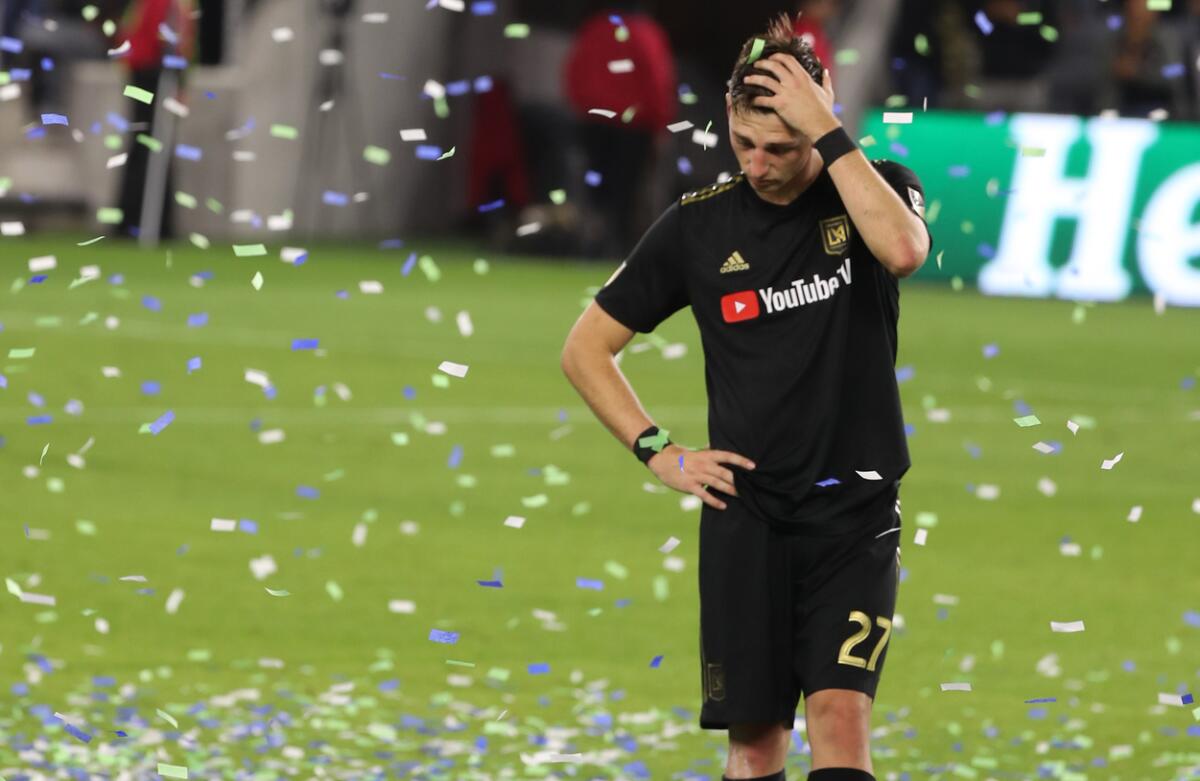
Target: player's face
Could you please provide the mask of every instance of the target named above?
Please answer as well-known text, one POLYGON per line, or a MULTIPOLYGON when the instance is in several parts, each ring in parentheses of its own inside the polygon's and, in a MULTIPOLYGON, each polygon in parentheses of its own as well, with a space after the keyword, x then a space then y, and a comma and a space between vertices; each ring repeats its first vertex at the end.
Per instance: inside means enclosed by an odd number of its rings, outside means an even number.
POLYGON ((737 112, 730 109, 728 115, 731 145, 742 170, 755 191, 762 193, 772 193, 786 188, 805 171, 812 148, 811 141, 801 133, 792 130, 774 113, 763 113, 746 110, 737 112))

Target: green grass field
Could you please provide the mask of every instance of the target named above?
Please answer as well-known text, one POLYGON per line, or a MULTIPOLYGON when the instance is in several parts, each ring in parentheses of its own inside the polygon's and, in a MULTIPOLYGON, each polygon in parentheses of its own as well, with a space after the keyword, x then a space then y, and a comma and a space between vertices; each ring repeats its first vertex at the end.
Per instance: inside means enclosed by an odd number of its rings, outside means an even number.
MULTIPOLYGON (((681 508, 682 495, 649 489, 650 476, 595 420, 559 371, 561 342, 589 295, 614 267, 491 257, 483 274, 471 248, 430 242, 398 250, 317 246, 299 267, 277 257, 235 257, 229 245, 144 252, 109 240, 81 248, 68 238, 4 239, 0 421, 5 541, 0 558, 8 589, 0 603, 0 774, 7 778, 116 776, 215 778, 721 778, 725 733, 700 731, 696 570, 698 510, 681 508), (59 265, 42 284, 29 284, 28 258, 54 254, 59 265), (410 249, 435 258, 436 280, 420 265, 403 272, 410 249), (71 288, 82 266, 96 264, 103 277, 71 288), (277 571, 258 580, 250 562, 270 556, 277 571), (582 764, 547 762, 538 752, 584 755, 582 764), (464 379, 439 373, 442 360, 470 366, 464 379), (232 533, 211 530, 213 519, 248 520, 232 533), (271 392, 245 379, 247 369, 267 373, 271 392), (157 434, 139 431, 170 412, 175 416, 157 434), (361 294, 359 281, 380 280, 382 294, 361 294), (455 318, 466 311, 475 333, 463 337, 455 318), (432 642, 432 631, 457 633, 456 643, 432 642), (297 339, 319 339, 319 349, 291 349, 297 339), (657 550, 673 535, 682 542, 669 556, 657 550), (259 435, 277 429, 286 439, 264 445, 259 435)), ((914 465, 902 485, 904 583, 874 722, 875 774, 881 779, 1165 779, 1195 777, 1200 761, 1200 710, 1158 701, 1200 689, 1200 577, 1194 564, 1200 530, 1200 399, 1195 388, 1200 311, 1154 312, 1150 299, 1084 307, 1065 301, 994 299, 919 281, 902 282, 901 385, 914 465), (1053 633, 1049 622, 1085 621, 1084 633, 1053 633), (1013 420, 1030 413, 1042 423, 1022 428, 1013 420), (950 682, 971 683, 972 691, 941 691, 950 682)), ((693 448, 706 444, 703 366, 694 322, 686 311, 627 348, 621 365, 655 420, 693 448), (662 347, 685 343, 684 357, 666 360, 662 347)), ((788 777, 804 778, 810 754, 797 730, 788 777)))

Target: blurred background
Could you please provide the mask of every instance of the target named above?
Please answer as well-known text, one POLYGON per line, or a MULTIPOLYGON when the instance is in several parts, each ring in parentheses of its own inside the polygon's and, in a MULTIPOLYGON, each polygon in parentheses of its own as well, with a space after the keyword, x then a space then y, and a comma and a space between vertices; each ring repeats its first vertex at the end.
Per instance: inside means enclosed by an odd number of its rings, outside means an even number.
MULTIPOLYGON (((785 11, 831 69, 841 118, 869 157, 902 161, 922 178, 934 249, 921 271, 903 281, 897 373, 913 467, 904 479, 901 590, 871 734, 878 779, 1200 779, 1200 575, 1193 562, 1200 519, 1200 3, 1196 0, 852 0, 596 3, 547 0, 3 0, 0 24, 0 500, 0 780, 209 778, 720 779, 727 736, 698 729, 697 498, 669 492, 611 438, 561 374, 560 351, 570 327, 648 224, 679 194, 737 173, 724 122, 724 85, 741 44, 785 11)), ((630 343, 617 359, 652 418, 685 447, 705 447, 707 415, 702 345, 687 309, 630 343)), ((812 756, 800 711, 787 761, 789 778, 804 778, 812 756)))

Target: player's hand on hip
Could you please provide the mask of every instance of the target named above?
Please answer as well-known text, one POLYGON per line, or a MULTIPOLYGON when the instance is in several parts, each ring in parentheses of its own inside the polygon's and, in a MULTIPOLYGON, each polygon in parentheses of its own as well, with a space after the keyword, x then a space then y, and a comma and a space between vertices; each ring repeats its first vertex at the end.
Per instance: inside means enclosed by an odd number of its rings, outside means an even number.
POLYGON ((723 464, 731 464, 754 470, 755 466, 751 460, 735 453, 719 450, 701 450, 691 451, 678 445, 670 444, 649 460, 647 465, 663 484, 678 491, 695 495, 710 506, 722 510, 726 509, 727 504, 709 493, 706 487, 711 486, 730 496, 737 496, 733 472, 723 464))

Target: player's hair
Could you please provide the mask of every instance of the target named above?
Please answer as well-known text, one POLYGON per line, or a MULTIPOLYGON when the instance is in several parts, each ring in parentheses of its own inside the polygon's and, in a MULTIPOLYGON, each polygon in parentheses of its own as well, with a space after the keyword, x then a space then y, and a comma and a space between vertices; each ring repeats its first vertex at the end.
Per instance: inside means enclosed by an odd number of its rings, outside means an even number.
POLYGON ((743 45, 727 85, 734 112, 749 110, 761 113, 772 113, 773 109, 752 104, 755 98, 769 96, 773 94, 768 88, 757 84, 747 84, 743 81, 747 75, 754 74, 776 79, 776 75, 765 69, 759 68, 750 61, 756 40, 761 39, 765 42, 756 60, 766 58, 778 52, 791 54, 819 85, 823 83, 823 65, 816 56, 810 43, 795 35, 792 20, 786 13, 781 13, 770 21, 765 34, 749 38, 743 45))

